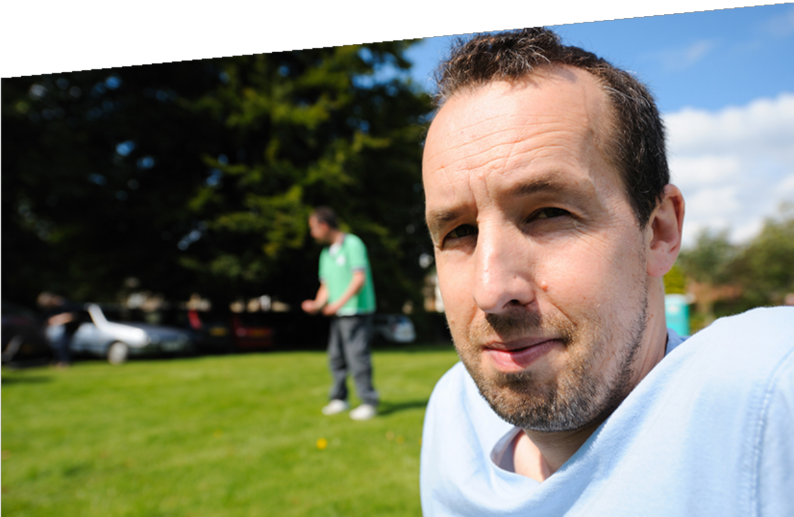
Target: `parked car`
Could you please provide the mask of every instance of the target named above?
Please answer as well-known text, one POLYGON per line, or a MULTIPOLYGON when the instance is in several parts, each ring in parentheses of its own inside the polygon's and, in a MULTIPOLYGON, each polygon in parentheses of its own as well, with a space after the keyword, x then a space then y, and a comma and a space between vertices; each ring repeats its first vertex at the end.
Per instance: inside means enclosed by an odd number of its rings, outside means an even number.
POLYGON ((103 309, 95 304, 88 304, 81 315, 82 323, 72 338, 70 348, 73 353, 83 353, 106 358, 112 364, 123 364, 129 357, 170 354, 185 354, 193 351, 193 346, 188 332, 177 328, 142 322, 143 318, 135 318, 134 313, 130 311, 125 312, 103 309))
POLYGON ((232 331, 234 348, 239 351, 248 350, 268 349, 274 347, 274 331, 272 325, 267 324, 264 320, 264 316, 260 313, 242 313, 238 314, 233 314, 231 318, 231 327, 232 331))
POLYGON ((28 308, 8 302, 2 302, 2 364, 21 364, 48 363, 52 358, 53 352, 46 338, 40 316, 28 308))
POLYGON ((232 350, 234 346, 232 329, 229 316, 223 313, 204 311, 189 310, 184 312, 184 316, 188 326, 193 332, 196 337, 196 345, 203 352, 228 352, 232 350))
POLYGON ((416 338, 415 328, 412 321, 408 316, 400 314, 376 314, 374 318, 374 328, 373 330, 375 339, 381 339, 391 343, 412 343, 416 338))
POLYGON ((169 308, 156 311, 152 315, 150 322, 178 328, 188 332, 197 352, 202 353, 225 353, 233 350, 232 330, 228 313, 221 311, 201 311, 190 309, 169 308))

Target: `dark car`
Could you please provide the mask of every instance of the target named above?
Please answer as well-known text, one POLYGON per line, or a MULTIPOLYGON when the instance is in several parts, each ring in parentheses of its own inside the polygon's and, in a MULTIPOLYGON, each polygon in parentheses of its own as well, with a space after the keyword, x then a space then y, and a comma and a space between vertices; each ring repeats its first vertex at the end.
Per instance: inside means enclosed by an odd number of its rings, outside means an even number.
POLYGON ((211 311, 202 311, 191 309, 170 309, 159 312, 161 323, 187 330, 191 335, 197 351, 201 353, 227 353, 234 349, 233 335, 230 316, 227 312, 211 311))
POLYGON ((46 338, 41 317, 31 310, 19 305, 7 302, 2 302, 2 364, 27 364, 48 363, 52 358, 53 352, 46 338))
POLYGON ((268 349, 274 347, 274 331, 273 326, 266 321, 265 316, 261 313, 240 313, 231 315, 231 326, 234 348, 239 351, 268 349))

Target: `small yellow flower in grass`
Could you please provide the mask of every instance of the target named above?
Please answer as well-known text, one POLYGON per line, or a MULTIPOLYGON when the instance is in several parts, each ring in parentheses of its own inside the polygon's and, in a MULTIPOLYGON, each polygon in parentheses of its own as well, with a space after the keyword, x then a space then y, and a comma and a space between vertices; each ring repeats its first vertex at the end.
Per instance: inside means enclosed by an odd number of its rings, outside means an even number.
POLYGON ((398 444, 402 444, 404 441, 404 437, 400 435, 399 435, 395 438, 395 442, 398 444))
POLYGON ((323 450, 327 448, 328 444, 328 443, 327 439, 323 438, 319 438, 316 443, 316 445, 319 450, 323 450))
POLYGON ((213 434, 213 435, 215 438, 219 438, 222 436, 223 432, 222 430, 215 430, 213 434))

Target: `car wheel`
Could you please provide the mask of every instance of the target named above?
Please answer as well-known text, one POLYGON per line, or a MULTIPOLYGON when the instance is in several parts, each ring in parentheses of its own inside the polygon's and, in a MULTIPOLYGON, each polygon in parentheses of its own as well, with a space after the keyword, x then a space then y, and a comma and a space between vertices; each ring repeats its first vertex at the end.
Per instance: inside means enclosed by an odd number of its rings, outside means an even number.
POLYGON ((120 342, 113 342, 109 347, 107 351, 107 358, 108 362, 115 365, 119 365, 125 363, 128 357, 129 352, 129 348, 127 344, 120 342))

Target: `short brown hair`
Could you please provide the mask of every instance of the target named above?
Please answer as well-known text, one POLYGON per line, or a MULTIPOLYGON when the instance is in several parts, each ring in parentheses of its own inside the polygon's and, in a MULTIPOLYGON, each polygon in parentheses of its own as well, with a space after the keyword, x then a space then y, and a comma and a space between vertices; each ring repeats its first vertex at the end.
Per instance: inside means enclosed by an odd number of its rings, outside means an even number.
POLYGON ((329 207, 325 206, 322 206, 315 208, 311 214, 314 217, 319 221, 326 224, 333 229, 338 229, 337 215, 334 210, 329 207))
POLYGON ((544 28, 529 28, 521 30, 490 34, 478 34, 466 40, 459 40, 436 72, 437 92, 435 104, 439 107, 459 90, 473 89, 496 80, 517 80, 544 66, 553 65, 566 65, 584 70, 596 78, 607 96, 613 118, 611 132, 605 139, 605 158, 620 171, 629 202, 640 226, 645 227, 653 211, 662 199, 664 188, 670 181, 666 156, 664 126, 653 98, 648 89, 633 76, 592 53, 577 47, 563 45, 556 33, 544 28))

